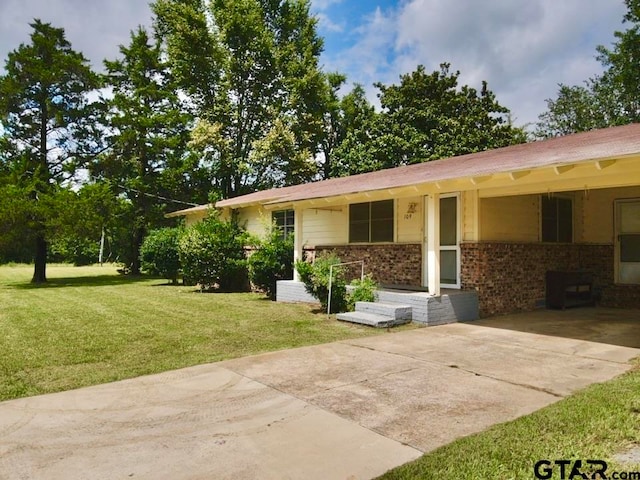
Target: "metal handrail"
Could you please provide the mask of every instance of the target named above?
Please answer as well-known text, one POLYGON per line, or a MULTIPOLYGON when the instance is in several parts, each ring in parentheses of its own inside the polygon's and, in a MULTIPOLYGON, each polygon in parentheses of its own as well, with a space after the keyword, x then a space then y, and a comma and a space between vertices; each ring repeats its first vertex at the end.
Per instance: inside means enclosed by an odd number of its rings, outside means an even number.
POLYGON ((332 285, 332 281, 333 267, 348 265, 360 263, 361 265, 361 281, 365 280, 364 279, 364 260, 360 260, 356 261, 338 263, 330 265, 330 273, 328 293, 328 299, 327 316, 330 316, 331 301, 332 285))

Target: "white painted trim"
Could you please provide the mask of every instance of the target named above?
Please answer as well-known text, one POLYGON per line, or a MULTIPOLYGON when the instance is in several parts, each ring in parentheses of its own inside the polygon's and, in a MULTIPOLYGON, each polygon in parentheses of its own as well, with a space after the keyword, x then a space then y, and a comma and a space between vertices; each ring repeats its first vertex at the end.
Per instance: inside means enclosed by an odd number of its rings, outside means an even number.
POLYGON ((620 205, 627 203, 640 203, 640 198, 628 198, 624 199, 615 199, 614 202, 614 274, 615 284, 622 285, 637 285, 634 283, 622 283, 620 279, 620 269, 621 265, 620 254, 620 229, 621 231, 620 222, 620 205))
POLYGON ((442 195, 441 194, 440 199, 445 198, 449 198, 456 197, 456 226, 457 230, 456 235, 456 246, 440 246, 440 250, 451 251, 456 251, 456 284, 445 284, 441 283, 441 287, 445 288, 460 289, 461 287, 461 249, 460 247, 462 232, 461 203, 461 196, 460 192, 446 194, 442 195))
POLYGON ((294 281, 300 281, 299 275, 295 266, 296 261, 300 260, 304 260, 303 243, 303 208, 294 208, 294 250, 293 259, 294 261, 293 278, 294 281))
POLYGON ((427 237, 427 247, 426 258, 427 268, 428 290, 431 295, 439 296, 441 287, 440 282, 440 196, 437 192, 428 197, 427 220, 427 227, 426 229, 429 233, 427 237))
POLYGON ((436 193, 428 196, 424 196, 424 214, 422 271, 422 286, 429 288, 429 285, 433 285, 434 278, 437 283, 438 289, 429 289, 429 292, 435 295, 440 295, 440 288, 444 288, 461 289, 461 250, 460 246, 462 239, 462 219, 461 215, 462 209, 460 192, 455 192, 442 195, 436 193), (440 246, 440 199, 456 197, 457 233, 457 241, 455 246, 440 246), (440 282, 440 254, 441 250, 456 251, 456 264, 457 270, 456 274, 457 280, 456 284, 444 284, 440 282), (436 269, 429 267, 435 263, 436 269), (435 235, 430 235, 430 232, 435 232, 435 235), (437 204, 437 212, 435 207, 437 204), (432 293, 436 291, 439 293, 432 293))

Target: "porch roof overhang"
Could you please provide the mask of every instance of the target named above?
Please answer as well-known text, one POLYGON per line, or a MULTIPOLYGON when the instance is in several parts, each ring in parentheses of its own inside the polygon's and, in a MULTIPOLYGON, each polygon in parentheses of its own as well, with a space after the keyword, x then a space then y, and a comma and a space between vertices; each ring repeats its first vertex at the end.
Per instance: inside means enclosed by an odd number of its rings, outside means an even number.
MULTIPOLYGON (((262 191, 217 202, 216 208, 242 208, 259 205, 267 209, 296 208, 320 208, 340 204, 458 191, 477 190, 480 197, 485 197, 623 186, 640 185, 640 124, 631 124, 481 152, 451 158, 311 183, 262 191)), ((167 216, 186 215, 209 206, 202 206, 171 213, 167 216)))

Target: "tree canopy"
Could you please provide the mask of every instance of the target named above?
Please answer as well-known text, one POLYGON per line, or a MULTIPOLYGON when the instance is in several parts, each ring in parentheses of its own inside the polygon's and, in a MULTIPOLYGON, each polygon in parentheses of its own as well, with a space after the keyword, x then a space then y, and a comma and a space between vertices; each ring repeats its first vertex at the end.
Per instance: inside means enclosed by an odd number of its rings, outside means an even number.
MULTIPOLYGON (((87 94, 99 86, 98 78, 92 71, 83 55, 73 50, 62 29, 36 19, 31 25, 30 43, 21 45, 9 54, 5 66, 6 74, 0 77, 0 115, 3 132, 0 142, 0 162, 5 173, 5 182, 13 200, 19 199, 21 219, 10 215, 8 219, 16 230, 23 232, 23 238, 33 243, 35 266, 33 282, 46 282, 47 243, 51 235, 50 220, 59 212, 50 206, 55 203, 53 199, 97 148, 93 128, 95 124, 87 94)), ((8 212, 5 206, 0 213, 6 221, 8 212)))
POLYGON ((91 172, 94 178, 108 181, 114 191, 130 201, 134 212, 133 222, 130 226, 131 246, 123 260, 135 274, 140 274, 140 248, 146 233, 160 223, 166 206, 159 198, 179 198, 190 194, 189 160, 185 152, 188 138, 190 119, 177 92, 167 65, 162 59, 160 43, 152 38, 144 28, 132 32, 129 46, 120 46, 121 59, 105 61, 106 71, 106 82, 111 88, 111 95, 104 100, 107 150, 91 164, 91 172))
POLYGON ((212 187, 224 197, 230 197, 269 187, 286 185, 312 179, 316 171, 314 157, 322 130, 324 107, 325 78, 319 67, 319 56, 322 50, 322 40, 316 32, 317 19, 310 15, 308 0, 250 0, 239 2, 232 0, 157 0, 152 6, 156 19, 157 32, 164 39, 172 70, 183 92, 190 97, 193 112, 197 119, 190 147, 199 153, 211 172, 212 187))
POLYGON ((348 132, 345 139, 333 154, 338 158, 332 172, 336 175, 348 175, 426 161, 485 150, 523 142, 524 133, 510 124, 508 118, 508 109, 499 104, 484 81, 480 91, 466 85, 458 86, 459 72, 450 72, 450 64, 444 63, 438 71, 427 73, 424 66, 419 66, 415 72, 400 76, 400 83, 388 86, 377 82, 382 112, 374 114, 365 108, 360 109, 360 125, 348 132))
POLYGON ((616 40, 610 48, 603 46, 597 46, 597 57, 605 69, 604 73, 587 80, 580 86, 559 85, 558 95, 556 99, 546 99, 547 110, 540 115, 536 128, 535 135, 540 138, 546 138, 611 126, 627 124, 640 121, 640 0, 625 0, 627 11, 622 22, 630 25, 627 30, 614 32, 616 40))

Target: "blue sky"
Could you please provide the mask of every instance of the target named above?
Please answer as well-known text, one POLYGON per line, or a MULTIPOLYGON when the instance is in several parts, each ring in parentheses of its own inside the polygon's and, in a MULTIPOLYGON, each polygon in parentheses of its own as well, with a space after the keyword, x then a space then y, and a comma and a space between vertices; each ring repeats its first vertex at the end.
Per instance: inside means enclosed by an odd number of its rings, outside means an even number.
MULTIPOLYGON (((322 62, 326 71, 339 71, 347 74, 349 83, 359 83, 364 86, 370 99, 375 102, 377 90, 371 85, 375 82, 396 83, 401 74, 411 72, 421 63, 429 70, 436 70, 441 62, 450 62, 452 70, 460 70, 462 82, 478 88, 484 79, 496 94, 499 102, 509 108, 517 125, 534 122, 546 106, 544 99, 556 96, 558 83, 578 84, 602 70, 595 57, 595 49, 598 44, 610 45, 614 39, 613 32, 624 28, 621 22, 625 11, 624 0, 316 0, 312 0, 312 11, 319 17, 319 33, 326 39, 322 62)), ((147 0, 0 0, 0 57, 3 63, 8 52, 29 39, 28 23, 36 17, 64 28, 74 48, 83 52, 97 69, 105 58, 115 58, 119 45, 128 43, 129 31, 140 24, 148 26, 152 20, 147 0)))

